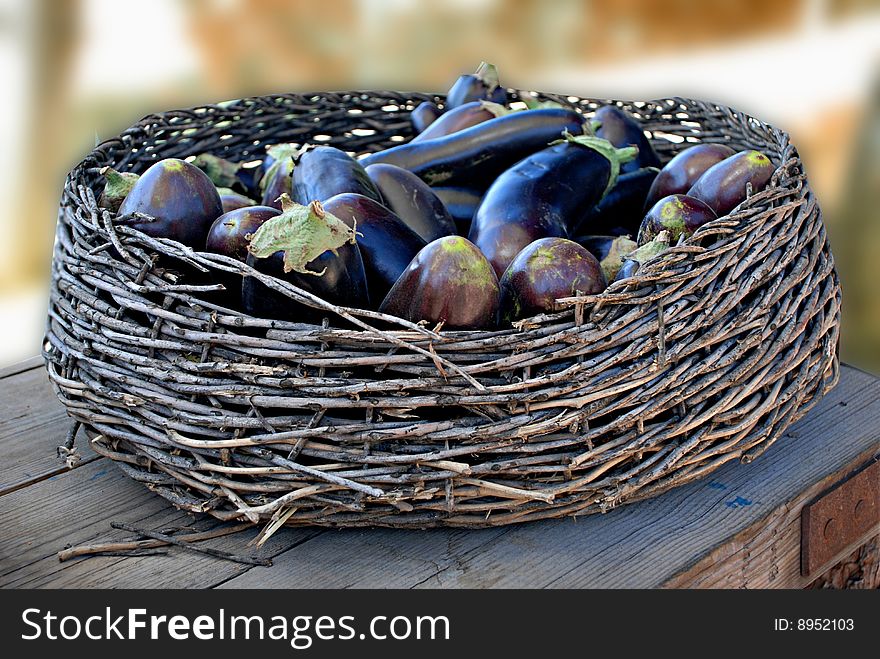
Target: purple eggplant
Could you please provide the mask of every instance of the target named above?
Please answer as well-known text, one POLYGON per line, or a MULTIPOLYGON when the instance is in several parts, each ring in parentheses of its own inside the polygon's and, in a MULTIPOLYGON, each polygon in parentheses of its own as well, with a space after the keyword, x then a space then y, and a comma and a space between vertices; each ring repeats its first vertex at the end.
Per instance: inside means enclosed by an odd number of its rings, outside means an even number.
POLYGON ((351 193, 344 193, 330 198, 323 205, 325 211, 344 221, 358 232, 357 242, 364 264, 370 294, 374 300, 381 300, 417 253, 427 243, 389 209, 375 201, 362 195, 351 193))
POLYGON ((141 231, 149 236, 176 240, 195 249, 202 249, 210 227, 214 220, 222 214, 222 204, 217 189, 205 173, 193 165, 179 159, 169 158, 155 163, 142 174, 119 207, 118 221, 141 231), (135 213, 150 216, 151 220, 137 217, 135 213))
MULTIPOLYGON (((279 214, 279 210, 265 206, 249 206, 232 210, 223 214, 214 221, 207 236, 205 250, 212 253, 221 254, 246 263, 248 254, 248 236, 256 231, 266 220, 279 214)), ((218 269, 211 273, 213 283, 222 283, 226 290, 221 293, 207 294, 206 298, 228 307, 237 307, 241 297, 242 276, 218 269)))
MULTIPOLYGON (((289 282, 335 305, 362 308, 369 308, 369 293, 361 253, 355 241, 355 235, 343 221, 326 212, 317 200, 305 207, 292 203, 287 195, 282 198, 283 214, 265 220, 255 233, 249 235, 247 264, 261 272, 289 282)), ((242 283, 241 300, 244 311, 255 316, 299 322, 318 323, 325 312, 294 301, 265 285, 254 277, 245 276, 242 283)))
POLYGON ((233 210, 256 205, 255 201, 249 197, 236 192, 230 188, 218 187, 217 189, 220 196, 223 213, 227 213, 233 210))
POLYGON ((476 246, 460 236, 446 236, 430 243, 419 251, 381 303, 380 311, 415 322, 443 323, 447 329, 473 329, 490 328, 495 325, 499 300, 499 286, 494 270, 476 246))
POLYGON ((422 132, 444 113, 441 111, 434 102, 425 101, 412 110, 410 117, 414 130, 418 133, 422 132))
POLYGON ((535 240, 547 237, 568 237, 570 227, 601 199, 616 181, 621 163, 636 156, 636 148, 616 149, 607 140, 587 135, 573 136, 568 134, 563 140, 522 160, 498 177, 488 190, 474 216, 468 238, 486 255, 499 277, 522 249, 535 240))
POLYGON ((231 257, 245 263, 248 255, 248 243, 247 236, 255 232, 266 220, 279 214, 279 210, 266 206, 252 206, 235 209, 225 213, 216 219, 210 228, 206 241, 206 251, 231 257))
POLYGON ((671 244, 676 244, 681 236, 689 237, 699 227, 717 217, 713 209, 701 200, 686 195, 674 194, 663 198, 654 204, 644 218, 639 229, 637 242, 642 245, 651 241, 662 231, 668 231, 671 244))
POLYGON ((458 235, 467 235, 470 229, 471 222, 485 192, 463 187, 436 187, 431 189, 441 201, 454 221, 458 235))
POLYGON ((713 209, 719 217, 726 215, 747 198, 746 184, 751 184, 753 194, 760 191, 767 185, 775 169, 774 164, 762 153, 754 150, 740 151, 732 156, 715 164, 705 171, 686 194, 703 201, 713 209))
POLYGON ((357 193, 382 203, 382 197, 377 187, 364 170, 364 166, 342 150, 329 146, 320 146, 303 149, 296 158, 292 178, 292 195, 293 200, 304 205, 316 200, 323 202, 336 195, 344 193, 357 193))
POLYGON ((414 174, 397 166, 379 163, 366 168, 367 174, 378 188, 385 205, 411 229, 417 233, 426 243, 446 235, 456 234, 455 223, 443 203, 427 185, 414 174))
POLYGON ((285 143, 266 147, 267 155, 263 165, 265 172, 260 182, 261 204, 281 210, 280 198, 282 194, 291 195, 291 178, 294 165, 294 159, 299 152, 299 145, 291 143, 285 143))
POLYGON ((639 121, 624 110, 614 105, 606 105, 596 110, 594 120, 600 124, 595 130, 595 134, 611 142, 615 147, 622 148, 628 146, 636 146, 639 151, 637 158, 622 166, 622 173, 630 172, 645 167, 660 167, 660 160, 645 134, 639 121))
POLYGON ((478 188, 489 183, 510 166, 533 153, 546 147, 548 143, 561 137, 564 132, 579 134, 583 132, 585 118, 574 110, 551 108, 521 111, 486 121, 466 129, 435 139, 407 143, 365 156, 359 161, 365 166, 380 163, 393 164, 413 172, 432 186, 462 184, 478 188))
POLYGON ((474 74, 468 74, 460 76, 447 93, 445 105, 447 111, 473 101, 486 100, 503 105, 507 102, 507 91, 500 84, 497 68, 491 64, 482 62, 474 74))
POLYGON ((502 116, 510 112, 504 106, 487 101, 473 101, 454 108, 445 113, 418 135, 410 141, 415 142, 442 137, 489 120, 502 116))
POLYGON ((714 143, 705 143, 689 147, 680 152, 667 163, 663 167, 653 182, 646 198, 644 209, 647 210, 662 198, 674 194, 685 194, 708 168, 721 161, 735 154, 734 150, 727 145, 714 143))
POLYGON ((598 259, 583 247, 567 239, 554 237, 539 239, 529 244, 515 257, 500 279, 500 309, 501 319, 504 324, 544 312, 553 311, 557 299, 571 296, 597 294, 604 290, 607 285, 598 259))
POLYGON ((572 233, 608 234, 617 233, 634 234, 643 215, 645 197, 659 170, 654 167, 647 167, 620 175, 614 186, 577 224, 572 233))

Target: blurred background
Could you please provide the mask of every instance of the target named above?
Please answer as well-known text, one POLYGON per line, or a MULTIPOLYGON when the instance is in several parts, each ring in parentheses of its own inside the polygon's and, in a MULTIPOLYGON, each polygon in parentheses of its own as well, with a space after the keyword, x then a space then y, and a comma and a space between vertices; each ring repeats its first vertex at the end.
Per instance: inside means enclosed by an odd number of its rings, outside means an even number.
POLYGON ((0 367, 38 353, 43 328, 56 210, 65 175, 98 141, 115 135, 148 113, 251 95, 292 91, 369 88, 445 91, 460 73, 472 71, 483 59, 497 64, 505 85, 603 98, 648 99, 680 94, 727 104, 788 130, 798 146, 823 209, 844 287, 843 359, 867 370, 880 373, 880 21, 880 0, 391 0, 43 0, 0 0, 0 70, 7 96, 0 106, 0 357, 0 367))

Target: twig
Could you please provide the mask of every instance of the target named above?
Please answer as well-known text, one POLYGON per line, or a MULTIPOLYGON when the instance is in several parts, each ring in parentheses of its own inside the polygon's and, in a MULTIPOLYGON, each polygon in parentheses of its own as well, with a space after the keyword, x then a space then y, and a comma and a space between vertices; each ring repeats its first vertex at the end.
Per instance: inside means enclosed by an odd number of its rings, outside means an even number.
MULTIPOLYGON (((61 562, 81 556, 96 554, 110 555, 110 552, 117 552, 121 555, 137 556, 136 551, 143 549, 149 549, 167 546, 172 543, 156 539, 145 540, 125 541, 81 545, 62 550, 58 554, 58 558, 61 562)), ((207 531, 187 534, 175 537, 177 541, 190 543, 220 537, 237 533, 252 527, 252 524, 246 523, 228 527, 221 527, 207 531)))
POLYGON ((157 540, 161 540, 169 544, 180 547, 187 550, 234 562, 252 565, 270 567, 272 564, 271 560, 238 555, 211 548, 205 548, 193 546, 183 541, 168 535, 152 531, 137 528, 126 524, 113 522, 110 527, 139 534, 157 540))

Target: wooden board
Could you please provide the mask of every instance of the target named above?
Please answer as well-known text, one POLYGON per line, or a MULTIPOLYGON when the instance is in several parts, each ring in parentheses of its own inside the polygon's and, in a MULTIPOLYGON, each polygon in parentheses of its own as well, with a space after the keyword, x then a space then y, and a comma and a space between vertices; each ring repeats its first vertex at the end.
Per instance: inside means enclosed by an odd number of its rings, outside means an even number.
MULTIPOLYGON (((170 548, 166 556, 88 558, 59 563, 55 553, 69 544, 124 538, 130 535, 110 528, 111 521, 153 529, 176 527, 213 528, 219 522, 183 513, 126 476, 109 461, 100 457, 74 470, 51 474, 45 469, 57 467, 54 451, 70 425, 47 383, 41 363, 0 378, 0 410, 11 410, 16 424, 0 416, 0 448, 15 460, 5 462, 0 483, 13 482, 6 471, 32 480, 17 489, 0 490, 0 587, 515 587, 798 586, 799 512, 804 501, 880 451, 880 379, 845 366, 840 385, 752 465, 729 464, 708 478, 647 501, 621 507, 605 515, 542 522, 500 529, 423 531, 282 529, 258 553, 275 559, 273 568, 243 566, 170 548)), ((240 554, 254 551, 246 545, 256 530, 209 541, 208 545, 240 554)))
MULTIPOLYGON (((67 433, 73 424, 56 398, 47 377, 41 357, 0 371, 0 443, 2 447, 3 465, 0 471, 0 495, 7 493, 68 470, 63 459, 58 457, 57 447, 63 444, 67 433)), ((77 444, 81 458, 87 462, 98 458, 81 439, 77 444)))

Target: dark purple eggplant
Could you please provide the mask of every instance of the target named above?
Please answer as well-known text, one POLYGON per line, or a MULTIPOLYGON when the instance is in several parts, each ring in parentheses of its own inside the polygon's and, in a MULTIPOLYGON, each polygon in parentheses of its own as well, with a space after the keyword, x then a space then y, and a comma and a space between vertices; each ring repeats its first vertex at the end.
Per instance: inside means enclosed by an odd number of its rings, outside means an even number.
POLYGON ((717 163, 706 170, 688 191, 687 195, 703 201, 713 209, 719 217, 727 214, 747 198, 746 184, 751 184, 753 193, 760 191, 766 186, 775 170, 774 166, 767 156, 755 150, 745 150, 717 163))
POLYGON ((330 198, 323 205, 325 210, 355 228, 359 235, 356 240, 363 260, 370 293, 375 300, 381 300, 396 281, 418 251, 425 246, 426 242, 389 209, 375 201, 362 195, 351 193, 344 193, 330 198))
POLYGON ((645 167, 660 167, 660 160, 643 131, 641 124, 636 118, 614 104, 597 108, 593 119, 600 124, 594 134, 611 142, 615 147, 622 148, 628 146, 635 146, 639 149, 638 157, 622 166, 622 173, 630 172, 645 167))
POLYGON ((305 205, 315 200, 323 202, 336 195, 344 193, 357 193, 381 203, 383 198, 376 186, 364 170, 364 166, 342 150, 327 145, 303 149, 296 158, 292 178, 292 200, 305 205))
POLYGON ((639 229, 637 242, 641 245, 651 241, 662 231, 668 231, 671 244, 676 244, 681 236, 689 237, 699 227, 717 217, 714 210, 701 200, 686 195, 676 194, 662 198, 651 207, 645 216, 639 229))
POLYGON ((455 223, 446 208, 430 187, 414 174, 397 166, 379 163, 366 168, 366 172, 378 189, 386 207, 390 210, 427 243, 446 235, 456 234, 455 223))
POLYGON ((616 149, 608 141, 592 136, 567 134, 563 140, 525 158, 499 176, 486 193, 472 220, 469 239, 486 255, 499 277, 522 249, 535 240, 547 237, 568 237, 570 226, 598 202, 616 181, 621 163, 636 156, 636 148, 616 149))
POLYGON ((451 109, 472 101, 487 100, 503 105, 507 102, 507 91, 500 84, 497 68, 491 64, 482 62, 474 74, 461 75, 452 86, 446 96, 445 107, 447 111, 451 109))
POLYGON ((253 233, 269 218, 279 215, 280 211, 268 206, 252 206, 235 209, 225 213, 216 219, 211 226, 207 236, 205 249, 209 252, 225 255, 245 263, 248 255, 248 235, 253 233))
POLYGON ((644 210, 648 209, 662 198, 674 194, 685 194, 708 168, 721 161, 735 154, 734 150, 727 145, 714 143, 705 143, 692 146, 680 152, 667 163, 662 168, 652 184, 645 201, 644 210))
POLYGON ((632 235, 636 232, 643 213, 645 197, 659 170, 654 167, 647 167, 620 175, 615 185, 579 222, 573 232, 595 234, 628 233, 632 235))
POLYGON ((497 277, 491 266, 479 250, 466 239, 458 236, 446 236, 430 243, 419 251, 381 303, 380 311, 415 322, 423 320, 432 323, 443 322, 447 329, 473 329, 490 328, 495 325, 499 300, 499 289, 497 277))
POLYGON ((221 202, 224 214, 233 210, 256 205, 255 201, 249 197, 236 192, 229 188, 217 187, 221 202))
POLYGON ((291 178, 294 165, 294 160, 300 150, 298 144, 288 143, 267 146, 267 154, 264 164, 265 172, 260 182, 261 204, 281 210, 280 198, 282 194, 291 195, 291 178))
POLYGON ((573 110, 552 108, 521 111, 486 121, 444 137, 404 144, 365 156, 359 161, 365 166, 380 163, 393 164, 413 172, 430 185, 465 185, 478 188, 489 183, 510 166, 533 153, 546 147, 548 143, 561 137, 564 132, 582 134, 585 118, 573 110))
MULTIPOLYGON (((256 231, 266 220, 279 214, 279 210, 265 206, 250 206, 235 209, 225 213, 215 220, 208 233, 205 249, 208 252, 220 254, 246 262, 248 254, 248 236, 256 231)), ((241 297, 242 276, 218 269, 211 273, 212 283, 222 283, 226 290, 222 292, 203 294, 206 299, 228 307, 238 307, 241 297)))
POLYGON ((436 187, 431 189, 444 205, 455 223, 457 234, 466 236, 469 232, 472 219, 485 192, 463 187, 436 187))
POLYGON ((414 130, 418 133, 422 132, 444 113, 439 109, 435 103, 425 101, 412 110, 410 117, 414 130))
POLYGON ((506 324, 544 312, 554 311, 556 299, 572 296, 598 294, 608 286, 598 260, 582 246, 563 238, 543 238, 530 243, 513 260, 500 279, 500 311, 502 323, 506 324))
POLYGON ((101 169, 100 174, 105 178, 105 186, 98 199, 98 205, 113 212, 117 212, 121 204, 139 178, 139 175, 132 172, 119 172, 108 166, 101 169))
POLYGON ((202 249, 209 229, 214 220, 222 214, 222 204, 216 187, 202 170, 182 160, 169 158, 155 163, 142 174, 120 206, 117 214, 120 221, 152 237, 167 238, 178 241, 195 249, 202 249), (136 213, 151 216, 150 220, 131 216, 136 213))
POLYGON ((414 142, 442 137, 478 124, 511 113, 508 109, 501 105, 487 101, 473 101, 454 108, 445 113, 418 135, 410 141, 414 142))
MULTIPOLYGON (((369 293, 361 254, 352 231, 343 221, 326 212, 317 200, 306 207, 291 203, 289 197, 283 197, 283 214, 264 221, 256 232, 250 236, 246 263, 261 272, 289 282, 335 305, 362 308, 369 308, 369 293)), ((294 301, 247 275, 242 282, 242 306, 247 313, 257 316, 299 322, 317 322, 326 314, 322 311, 294 301)))

